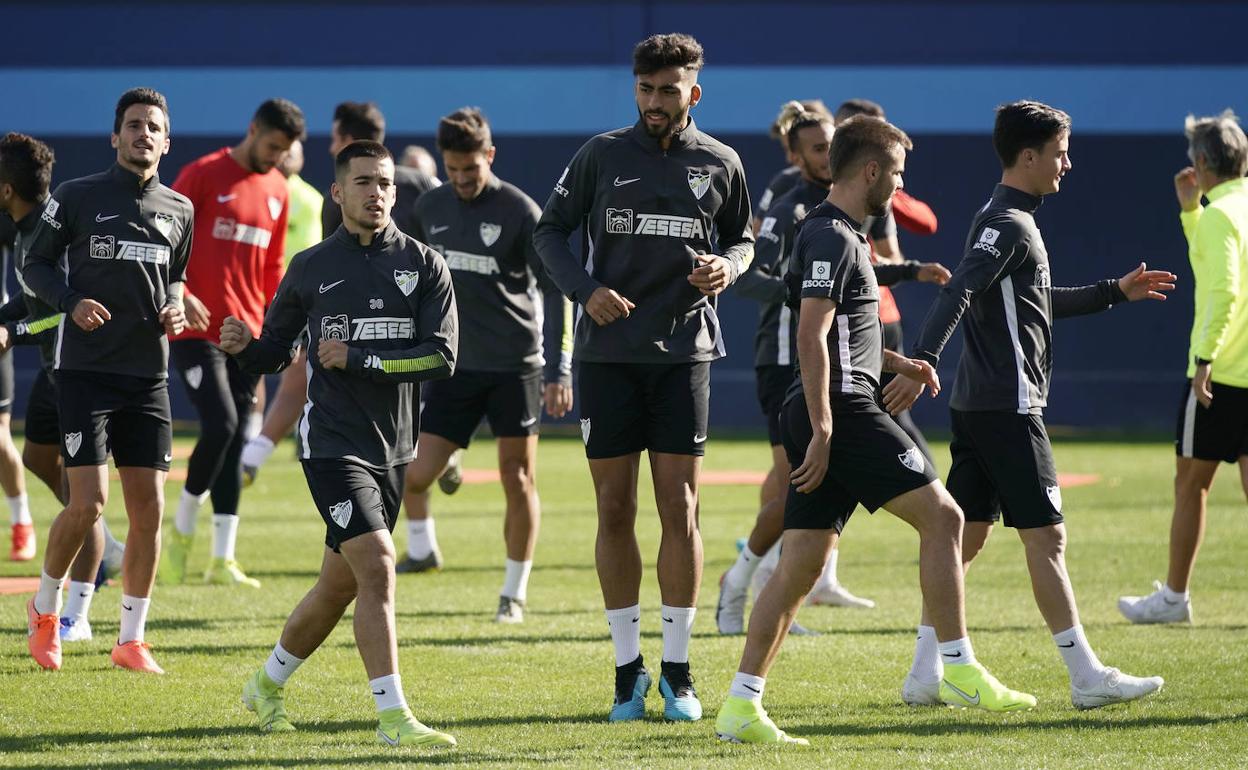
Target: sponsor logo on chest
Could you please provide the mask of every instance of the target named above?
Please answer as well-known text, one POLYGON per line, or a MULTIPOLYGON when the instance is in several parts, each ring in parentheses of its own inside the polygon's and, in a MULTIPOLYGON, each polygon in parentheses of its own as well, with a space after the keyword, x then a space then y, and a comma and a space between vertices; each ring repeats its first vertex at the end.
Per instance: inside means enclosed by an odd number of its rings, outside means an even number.
POLYGON ((171 252, 168 246, 161 244, 154 244, 123 240, 117 240, 111 235, 91 235, 89 243, 89 254, 92 259, 129 261, 160 265, 168 264, 171 252))
POLYGON ((607 208, 606 213, 606 230, 608 234, 639 235, 646 235, 706 240, 706 230, 701 219, 669 215, 645 213, 635 213, 632 209, 607 208))
POLYGON ((405 340, 414 338, 414 320, 409 317, 371 317, 350 319, 347 313, 322 317, 320 340, 349 341, 370 341, 405 340))
POLYGON ((271 231, 258 227, 247 225, 228 217, 217 217, 214 221, 212 232, 212 237, 219 240, 230 241, 267 249, 270 244, 272 235, 271 231))

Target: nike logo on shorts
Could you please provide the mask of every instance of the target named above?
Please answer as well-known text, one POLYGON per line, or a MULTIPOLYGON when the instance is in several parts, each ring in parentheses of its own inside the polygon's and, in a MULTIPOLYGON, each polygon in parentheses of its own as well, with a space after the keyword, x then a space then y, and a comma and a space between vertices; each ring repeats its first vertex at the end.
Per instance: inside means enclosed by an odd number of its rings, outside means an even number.
POLYGON ((170 462, 172 459, 172 454, 170 453, 166 453, 163 458, 164 462, 170 462))
POLYGON ((695 434, 692 441, 696 444, 704 443, 707 439, 707 434, 695 434))
POLYGON ((533 417, 524 420, 520 422, 520 427, 525 428, 529 427, 533 425, 537 422, 537 417, 533 417))
POLYGON ((323 294, 341 284, 345 282, 345 279, 342 279, 327 285, 323 283, 319 285, 318 293, 323 294))

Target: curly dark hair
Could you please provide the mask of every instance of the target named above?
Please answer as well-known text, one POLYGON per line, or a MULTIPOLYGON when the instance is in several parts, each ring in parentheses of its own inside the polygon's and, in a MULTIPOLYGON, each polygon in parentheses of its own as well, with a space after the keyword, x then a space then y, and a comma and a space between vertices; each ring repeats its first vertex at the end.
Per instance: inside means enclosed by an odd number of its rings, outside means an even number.
POLYGON ((633 52, 633 75, 650 75, 663 69, 677 67, 696 71, 701 70, 704 64, 703 47, 694 37, 682 33, 654 34, 637 44, 633 52))
POLYGON ((0 140, 0 183, 6 183, 12 186, 18 197, 30 203, 41 201, 46 197, 50 188, 53 166, 55 159, 53 151, 46 144, 25 134, 10 132, 0 140))

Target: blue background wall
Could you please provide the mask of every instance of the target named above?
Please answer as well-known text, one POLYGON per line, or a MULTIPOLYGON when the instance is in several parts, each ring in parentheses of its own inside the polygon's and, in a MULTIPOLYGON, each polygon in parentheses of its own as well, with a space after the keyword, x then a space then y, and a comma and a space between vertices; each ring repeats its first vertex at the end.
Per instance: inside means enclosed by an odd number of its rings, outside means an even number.
MULTIPOLYGON (((1236 2, 863 2, 590 2, 460 3, 182 3, 160 7, 137 3, 6 5, 5 22, 33 33, 8 41, 0 69, 0 129, 26 131, 49 141, 58 152, 57 180, 95 171, 113 160, 107 141, 114 99, 126 87, 151 84, 170 97, 174 149, 161 166, 167 180, 188 160, 238 139, 258 102, 278 94, 302 105, 311 125, 306 177, 321 186, 330 180, 327 138, 333 105, 345 99, 375 99, 386 112, 391 147, 430 141, 438 116, 466 103, 483 106, 495 125, 499 173, 543 203, 554 179, 587 135, 632 122, 630 47, 647 33, 678 30, 696 34, 707 50, 703 103, 694 112, 700 126, 734 146, 743 157, 754 198, 784 160, 764 134, 781 101, 819 96, 832 105, 855 95, 875 99, 916 139, 906 179, 909 190, 932 205, 942 221, 933 238, 902 237, 903 250, 912 257, 955 265, 970 218, 1000 174, 988 138, 995 104, 1022 97, 1048 100, 1074 115, 1073 172, 1038 214, 1060 284, 1077 284, 1124 272, 1141 260, 1179 272, 1184 283, 1170 300, 1060 323, 1055 335, 1057 372, 1049 415, 1051 423, 1167 429, 1177 406, 1191 310, 1191 281, 1170 178, 1185 163, 1182 118, 1232 107, 1244 115, 1248 62, 1242 42, 1248 9, 1236 2)), ((730 356, 714 366, 712 421, 721 426, 758 427, 751 366, 755 306, 728 295, 721 304, 730 356)), ((928 286, 905 286, 897 292, 909 337, 914 337, 933 292, 928 286)), ((938 428, 947 422, 944 399, 917 408, 919 422, 938 428)), ((941 375, 951 379, 959 345, 955 341, 941 375)), ((19 376, 19 402, 29 380, 19 376)))

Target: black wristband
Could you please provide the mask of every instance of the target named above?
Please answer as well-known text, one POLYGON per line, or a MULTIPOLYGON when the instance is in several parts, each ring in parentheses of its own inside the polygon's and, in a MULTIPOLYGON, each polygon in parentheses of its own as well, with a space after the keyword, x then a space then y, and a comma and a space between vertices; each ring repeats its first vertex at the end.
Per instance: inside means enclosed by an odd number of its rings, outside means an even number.
POLYGON ((1197 366, 1211 365, 1212 361, 1208 359, 1204 359, 1199 357, 1195 357, 1195 362, 1197 366))

